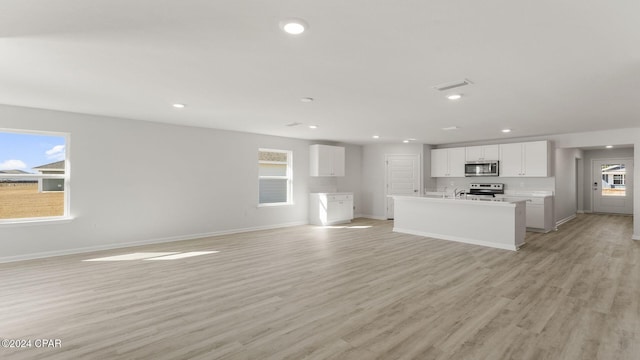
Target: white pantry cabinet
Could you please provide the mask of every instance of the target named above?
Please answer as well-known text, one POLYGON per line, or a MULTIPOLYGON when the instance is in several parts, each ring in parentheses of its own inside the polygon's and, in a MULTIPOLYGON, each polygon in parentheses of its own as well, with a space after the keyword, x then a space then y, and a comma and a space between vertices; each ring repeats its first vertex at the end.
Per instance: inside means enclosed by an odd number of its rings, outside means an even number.
POLYGON ((311 193, 310 198, 309 223, 317 225, 330 225, 350 222, 353 218, 353 193, 311 193))
POLYGON ((465 147, 459 148, 433 149, 431 151, 431 177, 464 177, 465 153, 465 147))
POLYGON ((537 141, 532 142, 505 144, 499 145, 500 151, 500 177, 545 177, 550 176, 549 167, 549 141, 537 141))
POLYGON ((345 176, 345 148, 343 147, 317 144, 315 145, 310 145, 310 176, 345 176))
POLYGON ((465 148, 466 154, 466 161, 475 161, 494 160, 499 160, 499 156, 500 152, 499 149, 499 145, 486 145, 482 146, 473 146, 465 148))

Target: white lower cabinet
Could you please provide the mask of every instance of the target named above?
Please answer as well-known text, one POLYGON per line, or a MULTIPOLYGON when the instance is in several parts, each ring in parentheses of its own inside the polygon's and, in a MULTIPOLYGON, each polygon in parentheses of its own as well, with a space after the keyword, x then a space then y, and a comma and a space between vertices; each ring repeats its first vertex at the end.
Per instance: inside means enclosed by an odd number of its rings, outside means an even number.
POLYGON ((316 225, 330 225, 350 222, 353 218, 353 193, 311 193, 310 196, 309 223, 316 225))
POLYGON ((505 197, 512 199, 526 200, 526 226, 529 231, 548 232, 555 229, 554 215, 553 210, 553 196, 536 196, 514 195, 506 195, 505 197))

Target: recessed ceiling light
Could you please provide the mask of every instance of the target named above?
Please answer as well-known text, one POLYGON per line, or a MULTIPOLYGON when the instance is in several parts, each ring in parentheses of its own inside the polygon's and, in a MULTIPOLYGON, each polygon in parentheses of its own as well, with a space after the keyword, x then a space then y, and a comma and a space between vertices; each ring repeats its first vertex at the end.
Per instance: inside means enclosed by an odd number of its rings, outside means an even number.
POLYGON ((288 19, 280 22, 280 28, 287 33, 293 35, 300 35, 308 28, 308 24, 304 21, 300 19, 288 19))
POLYGON ((319 127, 316 125, 309 125, 309 128, 312 129, 316 129, 319 127))
POLYGON ((446 97, 450 100, 457 100, 461 98, 463 96, 460 94, 451 94, 446 97))
POLYGON ((381 137, 378 135, 373 135, 372 138, 374 139, 378 139, 381 137))
POLYGON ((449 127, 442 128, 442 130, 448 131, 457 130, 460 128, 456 126, 451 126, 449 127))
POLYGON ((309 103, 314 101, 314 99, 310 97, 304 97, 300 99, 300 101, 305 103, 309 103))
POLYGON ((403 140, 403 143, 409 143, 409 140, 403 140))
POLYGON ((501 132, 506 133, 512 132, 511 131, 511 129, 505 128, 507 129, 502 129, 501 132))
POLYGON ((613 146, 611 145, 607 145, 606 148, 609 149, 613 148, 613 146))
POLYGON ((176 103, 172 105, 175 108, 185 108, 185 105, 184 104, 176 103))

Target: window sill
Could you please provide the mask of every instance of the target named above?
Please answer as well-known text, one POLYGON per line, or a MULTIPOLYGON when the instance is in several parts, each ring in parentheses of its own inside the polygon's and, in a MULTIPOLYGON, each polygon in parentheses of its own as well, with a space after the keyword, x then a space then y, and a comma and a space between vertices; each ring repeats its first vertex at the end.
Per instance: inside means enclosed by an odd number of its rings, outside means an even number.
POLYGON ((289 202, 287 203, 276 203, 258 204, 257 206, 258 208, 265 207, 270 207, 287 206, 291 206, 295 204, 293 202, 289 202))
POLYGON ((0 220, 0 227, 24 226, 41 225, 46 225, 70 223, 75 218, 68 216, 61 216, 63 217, 40 218, 11 219, 7 220, 0 220))

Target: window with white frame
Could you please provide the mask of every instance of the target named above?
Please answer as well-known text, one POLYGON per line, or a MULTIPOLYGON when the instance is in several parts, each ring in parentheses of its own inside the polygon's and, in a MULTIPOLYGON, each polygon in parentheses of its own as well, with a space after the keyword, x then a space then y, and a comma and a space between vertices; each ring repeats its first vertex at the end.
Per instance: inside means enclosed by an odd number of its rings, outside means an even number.
POLYGON ((68 134, 9 130, 0 130, 0 223, 23 220, 44 219, 68 216, 69 203, 68 198, 69 165, 67 155, 69 138, 68 134))
POLYGON ((613 174, 613 184, 616 185, 625 185, 625 178, 624 174, 613 174))
POLYGON ((259 199, 259 205, 269 205, 292 204, 292 152, 287 150, 259 149, 258 154, 259 199))

